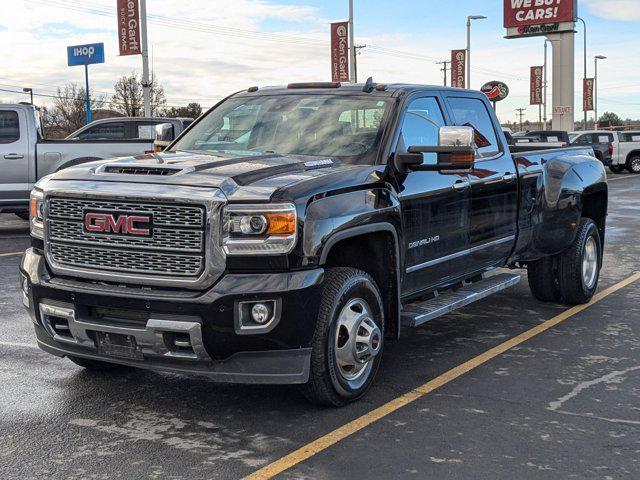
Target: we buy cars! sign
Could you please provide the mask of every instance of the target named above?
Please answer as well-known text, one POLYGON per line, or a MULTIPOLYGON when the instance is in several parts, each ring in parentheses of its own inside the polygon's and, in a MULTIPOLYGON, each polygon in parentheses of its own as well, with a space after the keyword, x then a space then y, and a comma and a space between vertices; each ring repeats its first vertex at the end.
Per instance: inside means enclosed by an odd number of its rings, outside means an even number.
POLYGON ((504 26, 505 28, 568 22, 573 22, 575 19, 576 5, 576 0, 504 0, 504 26))

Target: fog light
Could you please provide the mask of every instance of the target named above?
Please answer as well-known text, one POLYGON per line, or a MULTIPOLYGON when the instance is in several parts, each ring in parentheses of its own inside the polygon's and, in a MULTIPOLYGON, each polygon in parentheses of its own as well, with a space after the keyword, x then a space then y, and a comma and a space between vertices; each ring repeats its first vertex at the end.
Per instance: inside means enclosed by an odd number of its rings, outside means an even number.
POLYGON ((268 306, 262 303, 257 303, 252 306, 251 311, 252 320, 256 323, 262 325, 266 323, 270 320, 271 314, 270 310, 268 306))

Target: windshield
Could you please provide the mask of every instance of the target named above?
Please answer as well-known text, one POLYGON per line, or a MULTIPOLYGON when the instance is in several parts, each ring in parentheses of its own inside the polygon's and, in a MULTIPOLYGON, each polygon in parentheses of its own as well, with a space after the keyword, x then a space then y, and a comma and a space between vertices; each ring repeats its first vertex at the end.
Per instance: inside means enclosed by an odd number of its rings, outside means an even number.
POLYGON ((576 133, 570 133, 569 136, 570 142, 573 143, 574 141, 580 134, 576 133))
POLYGON ((236 152, 243 155, 271 153, 337 157, 348 163, 373 164, 382 132, 381 124, 390 102, 369 97, 347 97, 336 95, 277 95, 243 98, 233 98, 226 101, 200 121, 173 146, 171 150, 191 150, 213 152, 236 152))

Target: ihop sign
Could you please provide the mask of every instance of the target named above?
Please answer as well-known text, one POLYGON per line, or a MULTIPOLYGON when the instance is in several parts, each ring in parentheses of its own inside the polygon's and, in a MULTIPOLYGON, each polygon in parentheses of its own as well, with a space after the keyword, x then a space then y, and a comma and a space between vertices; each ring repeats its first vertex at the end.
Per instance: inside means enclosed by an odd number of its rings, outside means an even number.
POLYGON ((68 61, 68 66, 88 65, 98 63, 104 63, 104 43, 96 43, 92 44, 69 46, 67 47, 68 61))

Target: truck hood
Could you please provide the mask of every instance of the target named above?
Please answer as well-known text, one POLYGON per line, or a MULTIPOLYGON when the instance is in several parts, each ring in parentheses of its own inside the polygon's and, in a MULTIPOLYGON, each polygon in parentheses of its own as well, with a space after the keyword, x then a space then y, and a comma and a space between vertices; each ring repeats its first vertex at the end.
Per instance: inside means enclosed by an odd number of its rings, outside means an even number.
POLYGON ((86 163, 61 170, 53 176, 51 180, 62 181, 68 180, 81 181, 119 182, 184 186, 221 189, 229 200, 244 201, 267 201, 279 190, 306 182, 312 182, 328 175, 336 176, 335 184, 340 184, 350 179, 348 183, 364 181, 376 167, 341 164, 338 160, 328 157, 320 157, 274 154, 252 154, 248 152, 218 152, 211 154, 178 151, 169 153, 141 155, 86 163))

